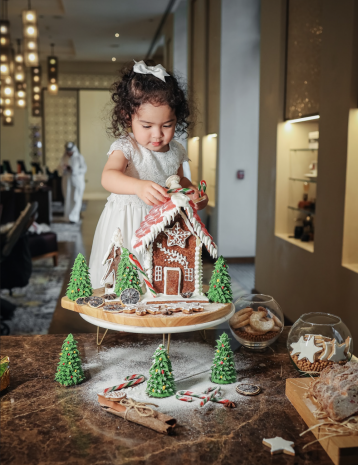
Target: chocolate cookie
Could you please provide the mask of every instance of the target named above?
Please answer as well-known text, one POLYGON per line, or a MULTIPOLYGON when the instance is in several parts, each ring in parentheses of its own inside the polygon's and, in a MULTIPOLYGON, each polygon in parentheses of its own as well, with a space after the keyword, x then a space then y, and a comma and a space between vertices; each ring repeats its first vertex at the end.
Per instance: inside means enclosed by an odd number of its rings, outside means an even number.
POLYGON ((86 303, 87 303, 85 299, 87 298, 79 297, 81 298, 77 298, 75 302, 76 302, 77 305, 86 305, 86 303))
POLYGON ((240 394, 247 396, 253 396, 259 394, 261 391, 261 387, 256 385, 251 384, 247 384, 241 383, 243 384, 238 384, 236 387, 236 391, 240 394))
POLYGON ((182 294, 181 292, 181 297, 183 297, 185 299, 192 297, 193 293, 194 292, 183 292, 182 294))
POLYGON ((121 294, 120 295, 120 300, 121 300, 123 304, 127 305, 128 304, 136 304, 138 303, 140 299, 140 295, 139 291, 133 288, 129 288, 124 290, 123 290, 121 294))
POLYGON ((104 299, 101 297, 94 296, 90 298, 88 302, 88 305, 94 308, 96 308, 100 307, 104 305, 104 299))
POLYGON ((111 301, 109 300, 115 300, 117 297, 118 296, 114 293, 110 293, 112 294, 105 294, 101 296, 103 299, 111 301))
POLYGON ((116 304, 115 303, 111 304, 105 304, 103 307, 103 311, 113 313, 119 313, 123 312, 124 308, 120 304, 116 304))

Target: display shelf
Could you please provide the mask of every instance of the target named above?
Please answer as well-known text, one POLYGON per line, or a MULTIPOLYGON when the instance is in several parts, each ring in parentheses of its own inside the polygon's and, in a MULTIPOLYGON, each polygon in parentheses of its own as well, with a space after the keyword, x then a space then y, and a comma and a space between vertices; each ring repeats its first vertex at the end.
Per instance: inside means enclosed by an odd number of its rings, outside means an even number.
POLYGON ((315 202, 317 191, 318 180, 317 176, 319 148, 308 148, 309 140, 309 132, 319 131, 319 124, 316 120, 292 124, 288 122, 279 123, 277 134, 277 156, 276 189, 275 235, 280 238, 312 253, 314 249, 313 241, 305 242, 294 238, 295 232, 301 235, 300 231, 295 228, 302 227, 302 235, 312 236, 314 232, 314 219, 317 212, 298 207, 301 201, 307 201, 311 203, 313 210, 315 210, 315 202), (306 176, 311 173, 314 177, 306 176), (309 214, 311 220, 307 218, 309 214))
POLYGON ((313 216, 315 215, 315 212, 309 210, 298 208, 299 207, 288 206, 288 209, 300 212, 307 214, 309 214, 313 216))
POLYGON ((277 237, 286 241, 307 251, 311 253, 315 252, 314 251, 314 243, 313 241, 309 242, 303 242, 299 239, 297 239, 290 237, 286 234, 278 233, 276 233, 276 237, 277 237))
POLYGON ((317 183, 317 179, 309 178, 305 179, 301 178, 296 178, 290 177, 289 180, 293 181, 304 182, 313 183, 317 183))

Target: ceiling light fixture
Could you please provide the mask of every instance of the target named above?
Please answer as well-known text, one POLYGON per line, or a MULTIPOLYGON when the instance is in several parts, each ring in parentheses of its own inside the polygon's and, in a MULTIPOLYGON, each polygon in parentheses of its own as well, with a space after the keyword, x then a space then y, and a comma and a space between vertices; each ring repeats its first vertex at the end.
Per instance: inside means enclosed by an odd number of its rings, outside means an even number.
POLYGON ((37 15, 36 11, 31 9, 31 3, 29 0, 28 5, 28 10, 24 10, 22 13, 23 33, 24 56, 25 60, 25 65, 28 67, 37 66, 39 65, 38 46, 37 42, 38 40, 39 33, 37 21, 37 15))
POLYGON ((32 116, 37 117, 42 116, 41 91, 41 66, 31 67, 32 99, 32 116))
POLYGON ((320 118, 320 115, 314 115, 312 116, 311 116, 295 119, 290 120, 286 120, 286 123, 292 124, 306 121, 315 120, 320 118))
POLYGON ((113 62, 117 60, 116 59, 115 57, 112 57, 112 60, 113 62))
POLYGON ((115 37, 119 37, 121 35, 119 33, 115 33, 115 37))
POLYGON ((51 54, 47 59, 48 82, 51 85, 48 85, 48 92, 54 95, 58 93, 58 59, 59 58, 54 55, 54 45, 55 44, 51 43, 51 54))

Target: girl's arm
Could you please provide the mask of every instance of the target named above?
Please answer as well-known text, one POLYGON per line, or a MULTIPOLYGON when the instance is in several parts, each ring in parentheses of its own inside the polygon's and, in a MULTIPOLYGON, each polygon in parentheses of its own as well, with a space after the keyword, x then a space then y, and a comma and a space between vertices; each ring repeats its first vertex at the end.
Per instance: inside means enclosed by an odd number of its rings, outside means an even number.
POLYGON ((125 172, 128 162, 121 150, 116 150, 111 153, 105 166, 102 175, 101 183, 104 188, 111 193, 120 194, 138 195, 146 204, 152 206, 161 204, 169 197, 164 188, 154 182, 150 181, 141 180, 125 175, 125 172))
MULTIPOLYGON (((199 191, 197 187, 193 185, 189 179, 183 176, 183 166, 181 165, 179 169, 177 174, 180 178, 180 184, 182 187, 186 187, 191 188, 195 190, 194 194, 190 195, 189 197, 193 200, 195 200, 199 198, 199 191)), ((195 206, 197 210, 201 210, 205 208, 207 206, 208 202, 208 198, 206 194, 205 195, 202 201, 201 201, 196 204, 194 203, 195 206)))

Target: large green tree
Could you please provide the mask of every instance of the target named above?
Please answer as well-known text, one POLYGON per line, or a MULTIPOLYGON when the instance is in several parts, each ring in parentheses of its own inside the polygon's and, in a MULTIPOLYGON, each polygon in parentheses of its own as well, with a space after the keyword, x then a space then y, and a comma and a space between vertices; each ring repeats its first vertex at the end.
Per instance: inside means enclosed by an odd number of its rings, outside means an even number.
POLYGON ((153 356, 154 361, 149 371, 150 377, 147 383, 146 391, 149 396, 156 397, 168 397, 175 394, 175 388, 174 379, 171 362, 165 346, 161 343, 156 350, 153 356))
POLYGON ((80 297, 88 297, 92 295, 93 291, 90 279, 89 269, 86 262, 85 258, 80 252, 76 258, 72 270, 70 280, 68 285, 66 294, 69 299, 73 301, 80 297))
POLYGON ((231 349, 228 335, 224 332, 217 341, 215 356, 211 368, 211 380, 218 384, 226 384, 235 383, 237 376, 235 366, 233 353, 231 349))
POLYGON ((130 288, 137 289, 142 295, 141 283, 136 269, 129 259, 129 250, 123 247, 122 250, 121 260, 118 267, 117 272, 115 290, 114 292, 119 296, 123 290, 130 288))
POLYGON ((215 265, 210 282, 208 294, 208 299, 212 302, 228 303, 232 301, 231 279, 228 271, 228 267, 226 262, 224 258, 220 256, 215 263, 215 265))
POLYGON ((58 381, 61 385, 66 386, 70 386, 78 384, 82 382, 85 378, 82 368, 80 356, 80 353, 77 348, 77 341, 74 339, 72 334, 69 334, 63 343, 59 361, 55 377, 55 381, 58 381))

